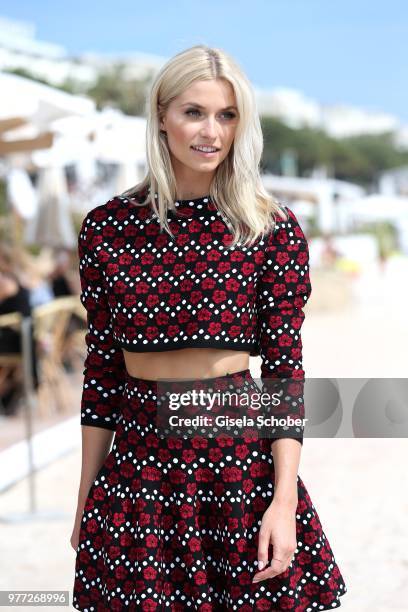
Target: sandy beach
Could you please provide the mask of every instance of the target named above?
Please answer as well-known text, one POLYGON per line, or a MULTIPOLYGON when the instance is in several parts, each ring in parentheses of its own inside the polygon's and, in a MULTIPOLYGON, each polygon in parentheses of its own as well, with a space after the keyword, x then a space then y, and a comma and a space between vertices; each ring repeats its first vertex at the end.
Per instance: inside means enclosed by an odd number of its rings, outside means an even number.
MULTIPOLYGON (((408 531, 406 525, 408 510, 408 492, 405 473, 408 444, 406 439, 318 439, 306 438, 304 442, 299 473, 309 492, 348 588, 340 603, 345 612, 402 612, 407 609, 408 591, 408 531)), ((406 275, 406 263, 396 262, 385 276, 360 279, 363 284, 356 290, 356 301, 343 311, 330 314, 314 313, 312 307, 304 326, 304 366, 309 376, 346 377, 405 377, 408 328, 405 312, 406 300, 397 295, 396 283, 403 269, 406 275)), ((53 462, 37 474, 36 480, 39 511, 62 514, 59 518, 32 519, 14 524, 0 523, 0 539, 2 546, 0 581, 1 589, 67 590, 71 593, 74 577, 74 553, 69 542, 75 510, 80 467, 80 428, 78 417, 77 446, 75 450, 53 462)), ((28 497, 27 478, 1 493, 1 517, 26 511, 28 497)), ((259 359, 253 358, 250 365, 254 377, 259 373, 259 359)))

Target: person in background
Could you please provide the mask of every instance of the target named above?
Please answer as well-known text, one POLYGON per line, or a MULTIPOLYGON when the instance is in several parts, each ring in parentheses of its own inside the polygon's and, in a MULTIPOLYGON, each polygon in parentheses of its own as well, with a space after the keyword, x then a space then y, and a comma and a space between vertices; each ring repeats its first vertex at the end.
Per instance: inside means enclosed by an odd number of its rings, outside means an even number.
MULTIPOLYGON (((17 276, 7 269, 0 265, 0 315, 18 312, 24 317, 30 317, 32 312, 30 301, 30 293, 28 289, 21 284, 17 276)), ((7 415, 15 413, 16 399, 22 394, 21 368, 7 368, 7 376, 1 377, 0 392, 0 410, 7 415)), ((0 354, 21 354, 22 350, 22 340, 20 330, 13 327, 0 326, 0 354)), ((33 328, 31 325, 31 341, 33 384, 34 388, 38 389, 38 373, 33 328)))
POLYGON ((55 251, 53 259, 55 265, 48 278, 50 284, 55 297, 67 296, 76 294, 79 290, 76 282, 76 274, 74 279, 72 260, 72 250, 65 248, 60 248, 55 251))
MULTIPOLYGON (((81 289, 77 272, 77 264, 76 253, 70 249, 64 247, 55 250, 53 258, 55 265, 51 272, 48 276, 47 280, 55 298, 70 296, 79 295, 81 289)), ((64 346, 64 366, 68 371, 72 371, 76 368, 72 358, 72 349, 75 355, 76 348, 71 343, 72 333, 86 329, 86 324, 84 318, 73 312, 70 317, 66 330, 66 342, 64 346)))
POLYGON ((341 254, 336 248, 334 244, 333 237, 330 233, 325 233, 323 237, 323 246, 321 254, 321 266, 329 268, 333 268, 337 260, 341 254))

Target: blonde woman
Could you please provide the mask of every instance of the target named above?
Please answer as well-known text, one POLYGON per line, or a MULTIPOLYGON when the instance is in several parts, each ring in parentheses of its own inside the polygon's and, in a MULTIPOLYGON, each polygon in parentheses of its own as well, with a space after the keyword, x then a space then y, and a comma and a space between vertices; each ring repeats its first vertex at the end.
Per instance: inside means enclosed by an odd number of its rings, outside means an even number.
POLYGON ((347 589, 298 469, 304 429, 298 423, 275 437, 252 434, 159 436, 157 421, 161 380, 178 390, 180 380, 214 392, 229 388, 252 396, 259 388, 249 372, 249 356, 262 356, 262 379, 304 381, 300 332, 304 306, 310 294, 307 241, 293 212, 277 203, 262 186, 259 171, 263 140, 251 85, 236 62, 222 50, 199 45, 177 54, 159 71, 150 91, 147 124, 147 175, 139 185, 88 212, 79 233, 81 299, 88 313, 87 353, 81 409, 82 441, 82 467, 76 516, 71 542, 76 554, 73 606, 83 611, 196 610, 294 610, 298 612, 336 608, 347 589))

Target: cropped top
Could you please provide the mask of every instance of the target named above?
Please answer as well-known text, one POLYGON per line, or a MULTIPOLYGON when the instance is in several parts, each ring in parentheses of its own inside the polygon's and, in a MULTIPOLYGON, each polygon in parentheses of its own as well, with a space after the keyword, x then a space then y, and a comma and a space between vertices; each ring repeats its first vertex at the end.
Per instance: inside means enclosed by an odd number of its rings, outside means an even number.
POLYGON ((308 243, 293 211, 286 207, 287 220, 276 217, 274 230, 265 233, 250 246, 237 245, 232 249, 226 248, 232 240, 231 227, 209 196, 175 202, 175 211, 168 210, 168 223, 175 238, 160 228, 159 220, 150 204, 136 205, 132 199, 116 195, 107 202, 90 210, 84 218, 78 237, 79 270, 81 285, 81 301, 87 312, 86 354, 81 405, 81 424, 115 429, 121 415, 121 396, 124 389, 126 370, 122 348, 132 352, 146 352, 208 347, 249 352, 251 356, 261 356, 261 378, 282 377, 303 380, 301 328, 304 318, 303 308, 311 294, 308 243))

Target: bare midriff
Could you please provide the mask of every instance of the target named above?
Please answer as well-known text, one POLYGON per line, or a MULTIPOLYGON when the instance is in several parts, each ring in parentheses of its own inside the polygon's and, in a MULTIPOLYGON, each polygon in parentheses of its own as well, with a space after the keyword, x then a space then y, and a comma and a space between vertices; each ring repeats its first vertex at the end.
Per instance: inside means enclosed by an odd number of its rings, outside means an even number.
POLYGON ((172 378, 185 379, 201 379, 223 376, 248 369, 250 353, 246 351, 238 351, 208 348, 188 348, 168 351, 136 353, 123 350, 126 368, 130 376, 148 380, 155 380, 172 378))

